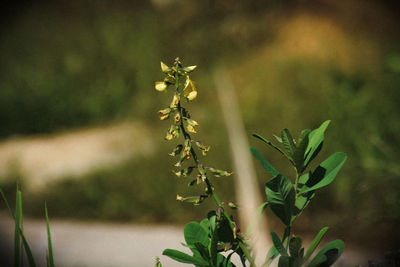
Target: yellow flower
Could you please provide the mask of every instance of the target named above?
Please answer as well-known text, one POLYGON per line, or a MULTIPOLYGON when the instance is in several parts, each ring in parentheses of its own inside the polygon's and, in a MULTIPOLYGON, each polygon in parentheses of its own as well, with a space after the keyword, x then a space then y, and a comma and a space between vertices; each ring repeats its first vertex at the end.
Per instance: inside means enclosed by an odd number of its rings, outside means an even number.
POLYGON ((169 118, 169 114, 165 114, 167 115, 162 115, 160 118, 160 120, 165 120, 169 118))
POLYGON ((187 127, 186 127, 188 132, 195 133, 197 133, 193 126, 191 125, 187 125, 187 127))
POLYGON ((178 113, 177 112, 174 118, 176 124, 178 124, 180 121, 180 114, 178 113))
POLYGON ((166 90, 167 86, 168 85, 164 82, 155 82, 155 89, 158 91, 162 92, 166 90))
POLYGON ((173 99, 170 105, 170 108, 176 108, 179 103, 180 100, 178 95, 176 94, 174 94, 173 99))
POLYGON ((166 63, 160 62, 161 66, 161 68, 162 72, 167 73, 172 70, 165 64, 166 63))
POLYGON ((183 69, 186 73, 190 73, 191 72, 198 67, 195 65, 191 66, 185 67, 183 69))
POLYGON ((189 93, 187 97, 188 100, 190 101, 194 100, 197 96, 197 91, 193 91, 189 93))
POLYGON ((197 93, 195 85, 193 81, 191 80, 190 80, 189 76, 186 77, 185 86, 183 90, 184 94, 184 96, 190 101, 194 100, 197 96, 197 93))

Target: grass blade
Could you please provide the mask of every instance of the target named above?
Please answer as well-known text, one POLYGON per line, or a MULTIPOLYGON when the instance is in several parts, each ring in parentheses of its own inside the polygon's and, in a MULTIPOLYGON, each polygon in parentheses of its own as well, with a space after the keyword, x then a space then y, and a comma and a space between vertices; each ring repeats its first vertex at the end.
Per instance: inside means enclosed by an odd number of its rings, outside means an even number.
POLYGON ((22 265, 22 254, 21 245, 20 228, 22 233, 21 220, 22 222, 22 194, 20 190, 19 190, 17 185, 16 194, 16 199, 15 216, 14 220, 15 224, 14 241, 14 267, 18 267, 22 265))
POLYGON ((49 220, 48 215, 47 204, 45 201, 45 212, 46 224, 48 239, 48 250, 47 261, 47 265, 50 267, 55 267, 53 254, 52 243, 50 228, 49 220))
MULTIPOLYGON (((32 252, 28 243, 25 237, 21 228, 19 226, 18 229, 20 235, 22 239, 22 243, 24 247, 27 256, 28 262, 30 267, 36 267, 32 252)), ((10 213, 14 221, 15 221, 16 218, 13 213, 2 189, 0 187, 0 193, 4 202, 5 202, 6 206, 10 213)), ((22 194, 21 195, 22 197, 22 194)))

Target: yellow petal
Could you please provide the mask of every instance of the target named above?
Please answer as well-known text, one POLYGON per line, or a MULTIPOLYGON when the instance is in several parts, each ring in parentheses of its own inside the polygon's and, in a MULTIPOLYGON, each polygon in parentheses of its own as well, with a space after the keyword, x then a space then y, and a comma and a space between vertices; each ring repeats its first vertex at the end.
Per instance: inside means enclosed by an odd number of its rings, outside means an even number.
POLYGON ((162 115, 160 118, 160 120, 165 120, 169 118, 169 114, 165 114, 167 115, 162 115))
POLYGON ((170 105, 170 108, 176 108, 179 103, 180 100, 178 95, 176 94, 174 94, 173 99, 170 105))
POLYGON ((161 62, 160 61, 161 67, 162 72, 167 73, 171 70, 165 63, 161 62))
POLYGON ((187 127, 187 131, 192 133, 196 133, 195 129, 194 128, 192 125, 188 125, 187 127))
POLYGON ((193 91, 189 93, 187 97, 188 100, 190 101, 194 100, 197 96, 197 91, 193 91))
POLYGON ((168 85, 164 82, 156 82, 155 84, 155 88, 156 90, 161 92, 166 90, 167 86, 168 85))
POLYGON ((188 73, 193 71, 193 70, 197 68, 197 66, 195 65, 192 66, 184 67, 183 70, 188 73))
POLYGON ((184 92, 184 96, 190 101, 196 98, 197 97, 197 93, 195 85, 193 81, 191 80, 190 80, 189 76, 186 77, 185 86, 183 92, 184 92))

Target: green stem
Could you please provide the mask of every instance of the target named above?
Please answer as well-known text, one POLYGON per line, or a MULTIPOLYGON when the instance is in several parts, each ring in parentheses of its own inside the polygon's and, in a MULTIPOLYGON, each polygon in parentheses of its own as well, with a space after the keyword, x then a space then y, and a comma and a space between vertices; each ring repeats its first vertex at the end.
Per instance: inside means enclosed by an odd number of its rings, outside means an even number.
POLYGON ((294 188, 295 190, 295 198, 296 200, 298 196, 297 193, 298 185, 299 173, 297 172, 297 168, 296 170, 296 175, 294 188))
POLYGON ((289 244, 290 235, 291 229, 291 225, 287 226, 284 232, 284 235, 282 241, 283 242, 284 242, 286 238, 286 243, 285 248, 287 251, 289 244))
MULTIPOLYGON (((181 93, 179 90, 179 75, 178 71, 179 67, 179 64, 175 64, 176 71, 175 76, 175 90, 179 97, 179 100, 177 105, 177 109, 179 113, 180 117, 180 121, 179 126, 185 139, 192 141, 190 134, 186 130, 183 123, 183 109, 181 105, 180 98, 181 93)), ((212 196, 217 205, 218 206, 223 208, 223 202, 220 199, 216 193, 212 184, 206 176, 205 181, 207 188, 208 193, 212 196)), ((249 261, 251 267, 255 267, 254 259, 251 257, 250 252, 247 247, 244 243, 240 241, 239 245, 246 257, 249 261)), ((198 158, 195 150, 191 147, 190 151, 197 169, 201 163, 198 158)), ((226 218, 228 219, 231 230, 234 231, 235 225, 227 212, 223 209, 223 212, 226 218)))
POLYGON ((250 267, 254 267, 256 266, 254 260, 250 254, 250 252, 247 247, 243 242, 240 242, 239 245, 246 257, 249 261, 250 263, 250 267))

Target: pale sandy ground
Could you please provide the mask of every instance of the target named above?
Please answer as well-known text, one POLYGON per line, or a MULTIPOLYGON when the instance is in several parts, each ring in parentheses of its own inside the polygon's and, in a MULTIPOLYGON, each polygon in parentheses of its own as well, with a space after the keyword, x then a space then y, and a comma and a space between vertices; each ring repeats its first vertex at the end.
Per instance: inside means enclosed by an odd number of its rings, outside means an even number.
POLYGON ((151 136, 151 132, 144 124, 137 122, 126 122, 100 127, 95 127, 75 130, 67 132, 41 136, 16 138, 4 141, 0 143, 0 177, 4 177, 16 172, 26 179, 24 185, 26 190, 40 190, 49 182, 67 176, 79 176, 92 172, 97 169, 110 167, 121 162, 121 161, 139 156, 147 156, 152 154, 155 150, 151 136))
MULTIPOLYGON (((51 222, 55 260, 58 267, 70 267, 97 266, 101 267, 122 266, 154 266, 156 256, 160 256, 164 266, 184 266, 183 264, 179 264, 161 255, 164 248, 169 248, 181 249, 180 242, 183 242, 183 234, 182 228, 174 226, 168 226, 119 224, 115 224, 63 221, 56 221, 51 222)), ((45 266, 45 258, 47 247, 47 236, 45 222, 40 220, 25 220, 24 227, 26 236, 32 248, 34 254, 39 266, 45 266)), ((12 243, 14 231, 13 224, 9 217, 2 215, 0 222, 0 239, 4 242, 2 250, 7 251, 12 255, 12 243)))
MULTIPOLYGON (((143 225, 89 222, 63 221, 51 220, 51 227, 56 265, 60 267, 75 267, 94 266, 99 267, 154 266, 155 256, 160 256, 164 267, 179 266, 190 266, 175 262, 161 255, 164 248, 186 250, 180 243, 184 241, 183 234, 183 227, 162 225, 143 225)), ((47 246, 47 238, 45 220, 39 220, 25 219, 24 226, 26 236, 32 248, 39 267, 45 265, 45 258, 47 246)), ((12 255, 12 243, 14 231, 12 219, 6 214, 0 214, 0 229, 1 251, 12 255)), ((357 251, 351 247, 347 247, 344 254, 335 266, 356 266, 357 262, 367 266, 365 259, 373 256, 357 251)))

